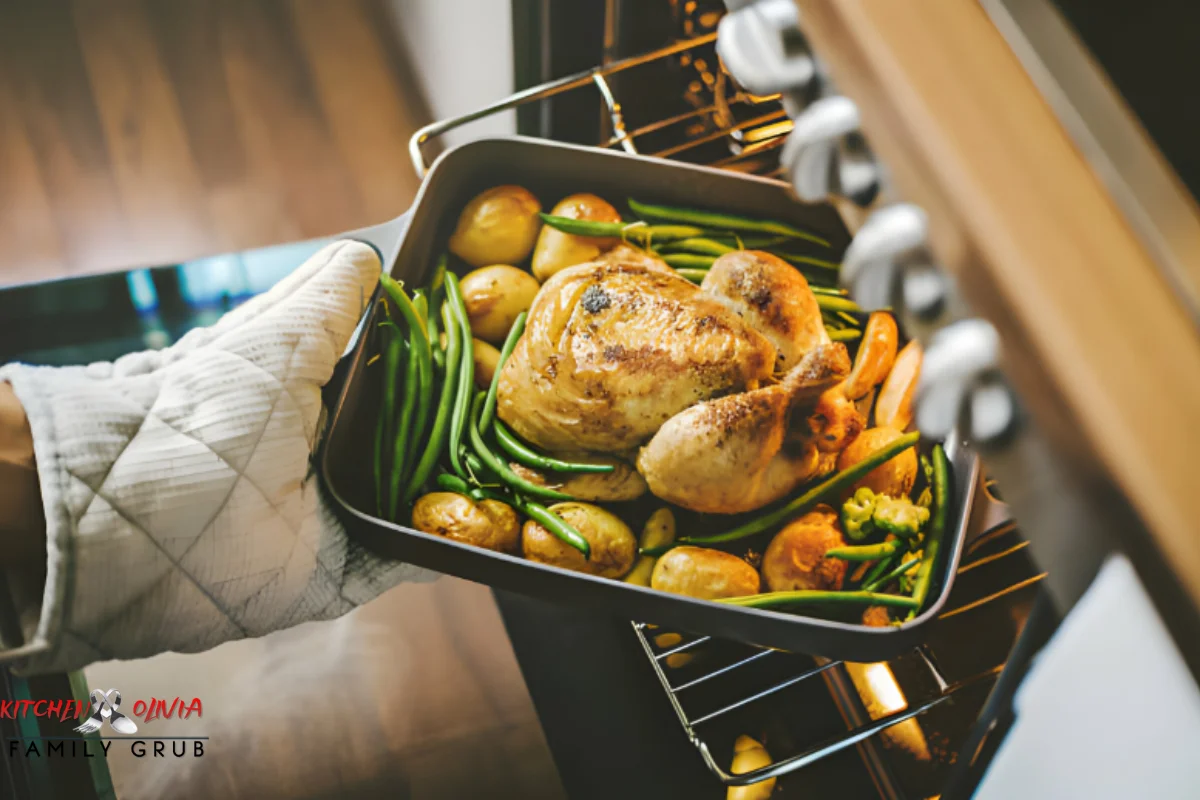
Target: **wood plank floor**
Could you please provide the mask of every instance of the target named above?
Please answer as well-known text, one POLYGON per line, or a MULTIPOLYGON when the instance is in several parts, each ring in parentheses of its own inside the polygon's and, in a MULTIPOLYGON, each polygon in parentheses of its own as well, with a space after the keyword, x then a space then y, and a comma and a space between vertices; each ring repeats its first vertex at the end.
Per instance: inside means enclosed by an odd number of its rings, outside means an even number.
POLYGON ((0 284, 178 261, 209 254, 335 233, 390 219, 407 208, 417 185, 406 155, 407 136, 428 117, 381 0, 0 0, 0 284))
POLYGON ((156 736, 209 736, 204 759, 138 758, 114 746, 108 759, 121 800, 146 798, 280 800, 387 797, 402 800, 457 800, 461 798, 522 798, 526 800, 562 800, 564 792, 490 592, 482 586, 444 577, 434 583, 401 585, 348 617, 329 623, 307 625, 260 639, 235 642, 199 655, 166 654, 147 660, 98 664, 86 671, 91 686, 119 687, 126 697, 200 696, 205 706, 202 719, 159 719, 151 722, 156 736))
MULTIPOLYGON (((406 153, 407 137, 428 118, 396 41, 383 0, 0 0, 0 285, 185 260, 199 256, 335 233, 392 218, 407 209, 417 186, 406 153)), ((447 578, 434 583, 399 587, 346 619, 232 644, 201 654, 99 664, 86 671, 91 685, 119 686, 127 697, 202 697, 203 721, 157 720, 155 735, 210 735, 203 760, 138 758, 114 752, 110 764, 119 797, 286 799, 392 797, 419 800, 470 797, 562 798, 562 787, 491 595, 483 587, 447 578)))

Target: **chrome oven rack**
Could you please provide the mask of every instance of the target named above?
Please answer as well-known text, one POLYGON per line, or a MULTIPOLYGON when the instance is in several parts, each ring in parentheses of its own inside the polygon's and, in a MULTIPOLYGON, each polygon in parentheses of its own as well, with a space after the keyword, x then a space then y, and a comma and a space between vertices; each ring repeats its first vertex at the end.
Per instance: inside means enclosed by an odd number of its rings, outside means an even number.
POLYGON ((986 488, 981 492, 989 507, 976 523, 977 534, 969 545, 947 610, 940 615, 929 643, 886 664, 860 665, 715 640, 711 637, 672 632, 642 623, 632 625, 683 729, 711 772, 725 785, 744 785, 790 774, 855 747, 882 797, 925 797, 936 793, 989 690, 1004 669, 1006 658, 1019 635, 1038 583, 1046 576, 1029 561, 1027 545, 1003 504, 991 500, 986 488), (961 699, 956 710, 917 732, 910 728, 907 736, 938 737, 950 745, 938 754, 913 754, 880 739, 882 733, 961 699), (735 775, 728 771, 734 737, 742 734, 765 738, 774 763, 757 771, 735 775), (838 731, 796 724, 817 695, 830 695, 844 725, 838 731), (963 647, 975 647, 977 642, 956 641, 964 628, 996 632, 987 646, 989 658, 965 658, 976 663, 965 669, 963 647), (852 672, 880 679, 856 683, 852 672), (781 751, 771 732, 790 747, 781 751), (1008 621, 1003 631, 996 630, 996 619, 1008 621))
POLYGON ((779 177, 778 151, 793 127, 780 102, 780 95, 756 96, 738 87, 720 66, 715 50, 716 31, 673 43, 658 49, 525 89, 479 110, 424 126, 412 135, 408 149, 416 174, 423 178, 427 168, 425 149, 431 141, 452 130, 499 113, 589 87, 595 90, 611 133, 597 142, 596 147, 664 158, 694 160, 703 147, 723 144, 725 152, 715 158, 699 158, 710 165, 772 177, 779 177), (666 66, 689 71, 694 75, 686 94, 692 108, 664 118, 641 121, 630 120, 614 93, 610 78, 640 68, 666 66), (644 142, 652 137, 656 140, 677 139, 672 145, 647 147, 644 142))
MULTIPOLYGON (((1021 631, 1042 573, 1033 566, 1022 537, 1001 502, 988 502, 959 571, 949 610, 941 614, 930 643, 885 665, 856 665, 663 630, 637 621, 632 625, 683 729, 711 772, 725 785, 745 785, 848 757, 864 763, 880 798, 937 796, 960 746, 973 727, 1021 631), (723 766, 731 757, 734 738, 743 733, 764 740, 775 761, 758 771, 735 775, 723 766), (883 705, 856 686, 851 672, 885 668, 892 681, 885 689, 893 695, 883 705), (963 647, 955 644, 964 628, 981 635, 965 649, 987 653, 991 658, 967 671, 946 667, 949 661, 964 662, 963 647), (928 752, 908 753, 890 733, 919 723, 928 723, 914 735, 929 742, 928 752), (820 697, 828 713, 808 714, 803 705, 820 697), (809 717, 838 722, 837 730, 808 725, 809 717)), ((596 93, 608 131, 596 147, 707 164, 777 179, 781 174, 777 153, 793 128, 777 95, 756 96, 737 86, 718 62, 715 31, 669 43, 665 47, 525 89, 479 110, 422 127, 410 138, 409 151, 415 171, 422 178, 427 170, 426 151, 441 135, 487 117, 590 87, 596 93), (650 120, 630 120, 613 90, 613 76, 641 69, 665 67, 687 72, 689 110, 650 120)))

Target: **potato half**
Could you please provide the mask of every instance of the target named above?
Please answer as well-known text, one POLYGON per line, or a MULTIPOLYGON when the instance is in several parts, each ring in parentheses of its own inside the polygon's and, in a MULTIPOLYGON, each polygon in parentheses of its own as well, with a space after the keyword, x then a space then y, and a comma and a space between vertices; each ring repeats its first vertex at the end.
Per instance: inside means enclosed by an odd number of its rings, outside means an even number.
POLYGON ((669 551, 658 559, 651 577, 651 587, 657 590, 685 595, 702 599, 718 599, 745 596, 758 593, 760 583, 759 574, 749 563, 738 557, 718 550, 691 546, 680 546, 669 551))
POLYGON ((449 240, 449 250, 472 266, 481 267, 490 264, 517 264, 529 256, 541 227, 540 203, 532 193, 520 186, 504 185, 488 189, 471 199, 460 214, 455 230, 449 240))
MULTIPOLYGON (((593 260, 619 243, 619 239, 578 236, 566 233, 545 225, 538 236, 531 265, 534 276, 543 282, 562 269, 593 260)), ((621 222, 621 217, 617 210, 603 199, 593 194, 582 193, 568 196, 554 206, 552 215, 581 220, 604 222, 621 222)))
POLYGON ((826 505, 819 505, 813 510, 789 523, 773 538, 764 554, 761 568, 764 581, 771 591, 814 590, 841 590, 847 569, 847 562, 839 559, 824 558, 830 548, 844 546, 845 542, 838 524, 838 513, 826 505))
POLYGON ((463 277, 460 284, 472 332, 474 336, 496 345, 502 344, 519 314, 529 309, 540 288, 540 284, 532 275, 518 268, 501 263, 474 270, 463 277))
POLYGON ((449 492, 432 492, 419 498, 414 505, 412 513, 413 527, 424 532, 442 536, 460 542, 501 552, 512 553, 517 552, 520 535, 520 521, 516 512, 506 504, 492 500, 475 501, 460 494, 449 492))
POLYGON ((585 560, 581 552, 560 540, 537 522, 530 520, 523 526, 522 549, 526 559, 609 578, 620 578, 631 568, 636 552, 636 540, 631 530, 619 517, 600 507, 583 502, 563 502, 551 506, 550 510, 574 527, 588 542, 591 548, 591 558, 585 560))

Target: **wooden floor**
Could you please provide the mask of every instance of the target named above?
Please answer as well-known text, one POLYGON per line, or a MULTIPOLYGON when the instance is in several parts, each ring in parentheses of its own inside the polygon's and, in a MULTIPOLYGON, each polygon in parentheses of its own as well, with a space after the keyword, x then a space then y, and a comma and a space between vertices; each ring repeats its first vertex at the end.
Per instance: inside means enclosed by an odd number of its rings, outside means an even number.
POLYGON ((169 797, 175 800, 293 800, 383 798, 402 800, 458 800, 462 798, 521 798, 525 800, 563 800, 564 792, 490 592, 482 586, 444 577, 435 583, 401 585, 353 614, 332 623, 311 624, 260 639, 235 642, 193 657, 170 654, 140 661, 103 663, 88 669, 89 686, 119 687, 126 698, 200 696, 203 718, 153 720, 155 736, 210 736, 203 759, 136 758, 114 746, 108 759, 120 800, 169 797))
POLYGON ((417 185, 406 155, 407 136, 427 118, 382 0, 0 0, 0 284, 135 266, 160 264, 253 246, 320 236, 389 219, 406 209, 417 185))
MULTIPOLYGON (((406 209, 417 186, 406 155, 407 137, 428 118, 391 30, 384 0, 0 0, 0 284, 178 261, 209 254, 330 234, 392 218, 406 209)), ((447 578, 431 584, 401 586, 348 618, 225 646, 209 653, 97 665, 86 671, 91 685, 119 686, 126 697, 200 696, 204 703, 204 721, 156 720, 156 735, 210 735, 203 760, 141 759, 114 753, 110 764, 119 797, 242 798, 266 799, 391 797, 431 800, 467 797, 562 798, 562 788, 491 595, 483 587, 447 578)))

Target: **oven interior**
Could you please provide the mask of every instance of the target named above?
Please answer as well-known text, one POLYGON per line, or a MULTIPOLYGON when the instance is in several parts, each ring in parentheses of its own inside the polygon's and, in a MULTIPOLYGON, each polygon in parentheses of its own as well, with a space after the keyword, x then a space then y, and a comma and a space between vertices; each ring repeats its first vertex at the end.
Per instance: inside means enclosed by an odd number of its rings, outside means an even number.
MULTIPOLYGON (((774 797, 924 798, 970 795, 1005 729, 1005 713, 997 685, 1018 679, 1023 662, 1004 673, 1006 663, 1020 661, 1022 634, 1034 614, 1040 629, 1055 625, 1048 604, 1037 601, 1042 573, 992 481, 980 486, 967 546, 950 601, 921 647, 887 663, 853 664, 745 645, 634 622, 633 629, 680 729, 714 777, 714 788, 777 777, 774 797), (744 734, 763 742, 774 763, 744 776, 729 773, 735 739, 744 734)), ((668 0, 658 3, 605 0, 565 12, 553 3, 514 3, 514 14, 528 26, 516 28, 517 80, 524 91, 491 110, 516 109, 520 133, 711 165, 769 177, 780 177, 779 152, 792 126, 779 96, 756 96, 741 88, 723 69, 715 49, 717 26, 726 6, 719 0, 668 0), (524 40, 540 36, 543 46, 531 56, 524 40)), ((428 138, 469 121, 461 119, 443 122, 428 138)), ((419 146, 413 158, 424 167, 419 146)))

